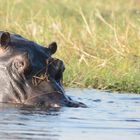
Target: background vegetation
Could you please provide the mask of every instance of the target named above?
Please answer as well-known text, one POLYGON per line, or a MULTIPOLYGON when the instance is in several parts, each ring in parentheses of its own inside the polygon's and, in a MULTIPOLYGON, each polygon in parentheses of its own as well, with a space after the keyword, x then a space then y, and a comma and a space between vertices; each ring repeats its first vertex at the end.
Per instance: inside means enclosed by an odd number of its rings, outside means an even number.
POLYGON ((59 47, 58 51, 55 56, 61 58, 66 63, 66 70, 64 76, 64 82, 65 86, 84 87, 90 87, 102 89, 108 89, 120 91, 124 91, 140 93, 140 0, 4 0, 0 0, 0 30, 5 30, 18 33, 45 46, 51 42, 56 41, 59 47))

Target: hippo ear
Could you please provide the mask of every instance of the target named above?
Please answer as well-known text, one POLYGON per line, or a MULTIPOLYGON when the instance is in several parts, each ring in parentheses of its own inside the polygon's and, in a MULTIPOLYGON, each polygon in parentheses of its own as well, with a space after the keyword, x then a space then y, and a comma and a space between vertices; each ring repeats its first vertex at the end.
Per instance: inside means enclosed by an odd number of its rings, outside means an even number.
POLYGON ((6 32, 2 33, 2 34, 0 38, 0 45, 3 46, 8 46, 9 43, 11 39, 10 38, 10 33, 9 32, 6 32))
POLYGON ((52 55, 53 54, 57 51, 57 43, 56 42, 52 42, 49 46, 50 47, 48 47, 52 55))

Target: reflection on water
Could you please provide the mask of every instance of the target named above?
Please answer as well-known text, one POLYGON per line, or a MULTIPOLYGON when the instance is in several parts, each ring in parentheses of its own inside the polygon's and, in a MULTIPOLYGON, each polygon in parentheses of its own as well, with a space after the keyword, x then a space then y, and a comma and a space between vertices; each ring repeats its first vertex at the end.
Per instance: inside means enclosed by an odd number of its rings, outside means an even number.
POLYGON ((83 102, 88 105, 88 108, 70 108, 64 107, 60 109, 54 110, 48 110, 36 108, 29 108, 10 106, 2 104, 0 106, 0 139, 14 139, 12 140, 21 139, 34 139, 38 140, 41 139, 47 140, 45 139, 52 140, 72 140, 70 139, 87 140, 85 139, 92 140, 94 139, 99 140, 140 140, 140 95, 132 94, 124 94, 110 93, 106 93, 91 89, 67 89, 67 93, 75 99, 83 102))

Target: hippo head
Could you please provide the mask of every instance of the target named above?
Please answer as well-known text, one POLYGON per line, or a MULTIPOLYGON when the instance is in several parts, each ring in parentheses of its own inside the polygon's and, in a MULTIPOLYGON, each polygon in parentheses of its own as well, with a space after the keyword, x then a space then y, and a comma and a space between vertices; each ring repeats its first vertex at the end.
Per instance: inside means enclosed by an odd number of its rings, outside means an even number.
POLYGON ((61 82, 63 74, 65 67, 63 61, 55 58, 50 57, 57 51, 57 44, 54 42, 47 46, 49 47, 44 47, 19 35, 1 31, 0 34, 0 92, 0 102, 21 104, 30 105, 41 105, 45 106, 56 107, 64 105, 69 106, 73 106, 77 107, 83 105, 83 104, 73 101, 68 97, 64 94, 64 91, 61 82))

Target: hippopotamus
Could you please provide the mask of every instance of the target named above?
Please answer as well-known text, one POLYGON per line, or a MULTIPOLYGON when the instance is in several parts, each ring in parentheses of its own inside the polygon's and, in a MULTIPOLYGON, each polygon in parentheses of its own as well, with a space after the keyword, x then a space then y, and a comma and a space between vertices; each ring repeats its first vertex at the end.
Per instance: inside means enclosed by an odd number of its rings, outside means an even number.
POLYGON ((71 107, 87 107, 83 103, 76 101, 72 100, 69 96, 66 95, 63 87, 62 82, 63 73, 65 69, 65 66, 63 61, 57 58, 53 58, 52 56, 57 50, 57 43, 55 42, 50 43, 47 47, 42 46, 35 42, 25 38, 18 34, 6 32, 4 31, 0 31, 0 103, 5 103, 25 105, 29 106, 48 107, 60 107, 64 106, 71 107))

